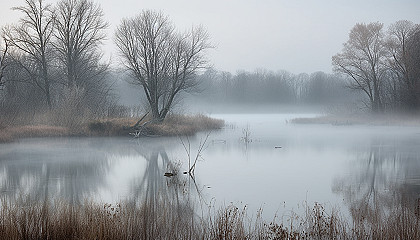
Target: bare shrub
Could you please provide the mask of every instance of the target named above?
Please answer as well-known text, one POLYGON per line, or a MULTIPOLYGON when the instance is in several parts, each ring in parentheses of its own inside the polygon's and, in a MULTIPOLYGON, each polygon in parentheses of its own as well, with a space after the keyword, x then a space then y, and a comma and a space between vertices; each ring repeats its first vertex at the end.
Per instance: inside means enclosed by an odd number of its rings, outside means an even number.
POLYGON ((56 107, 51 113, 51 121, 53 124, 66 127, 72 130, 80 129, 82 125, 86 124, 89 119, 93 117, 85 104, 85 98, 84 100, 85 93, 85 89, 77 87, 73 87, 71 88, 66 88, 63 92, 63 94, 56 107))

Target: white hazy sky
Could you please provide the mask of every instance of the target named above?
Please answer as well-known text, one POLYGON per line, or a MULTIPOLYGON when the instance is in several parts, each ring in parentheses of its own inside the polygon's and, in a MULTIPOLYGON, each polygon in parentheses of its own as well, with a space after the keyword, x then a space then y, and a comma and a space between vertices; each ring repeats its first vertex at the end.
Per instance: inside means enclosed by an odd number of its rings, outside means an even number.
MULTIPOLYGON (((406 19, 420 24, 420 0, 414 0, 116 0, 103 0, 95 2, 100 3, 104 11, 106 19, 110 24, 108 39, 105 49, 114 61, 117 56, 115 47, 113 43, 113 36, 115 28, 123 18, 133 16, 145 9, 160 10, 171 18, 179 30, 183 30, 195 25, 201 24, 207 29, 216 48, 208 53, 211 63, 216 69, 228 71, 234 73, 238 70, 254 71, 259 68, 276 71, 281 70, 287 70, 295 74, 303 72, 310 73, 317 71, 331 72, 331 56, 341 51, 343 43, 347 41, 350 29, 357 23, 380 22, 384 23, 386 27, 397 20, 406 19)), ((1 0, 0 15, 0 25, 16 22, 21 15, 19 12, 11 10, 11 7, 23 5, 24 0, 1 0)), ((56 0, 47 0, 47 3, 54 3, 56 0)))

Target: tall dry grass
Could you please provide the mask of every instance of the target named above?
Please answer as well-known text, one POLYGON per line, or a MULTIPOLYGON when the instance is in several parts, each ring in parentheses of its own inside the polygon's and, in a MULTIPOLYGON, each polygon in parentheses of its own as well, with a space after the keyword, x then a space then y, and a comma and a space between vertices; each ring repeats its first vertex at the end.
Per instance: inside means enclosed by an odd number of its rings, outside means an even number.
POLYGON ((145 200, 139 204, 129 202, 113 205, 107 204, 101 205, 88 202, 81 205, 72 205, 62 201, 57 201, 53 203, 35 203, 27 198, 20 198, 16 202, 8 203, 4 198, 1 202, 0 219, 0 239, 7 239, 419 239, 419 218, 414 211, 404 207, 399 207, 385 215, 379 210, 367 212, 355 210, 356 217, 351 221, 340 216, 339 211, 327 210, 321 205, 317 203, 312 207, 307 207, 306 213, 302 215, 293 214, 285 222, 280 222, 275 219, 270 222, 264 221, 260 210, 255 218, 248 216, 246 207, 239 208, 233 205, 221 208, 217 211, 211 211, 208 215, 198 216, 187 202, 168 201, 161 198, 157 201, 145 200))
POLYGON ((215 119, 205 115, 200 114, 194 115, 182 115, 172 114, 167 116, 163 122, 159 123, 154 123, 147 126, 147 131, 152 134, 157 135, 171 136, 184 135, 192 135, 200 131, 205 131, 210 130, 221 129, 224 125, 224 121, 219 119, 215 119))
POLYGON ((139 205, 129 203, 112 205, 108 204, 101 205, 90 203, 86 203, 82 205, 72 205, 62 201, 57 201, 53 203, 35 203, 27 198, 21 198, 12 204, 3 199, 0 212, 0 238, 3 239, 197 239, 202 231, 200 225, 191 223, 192 212, 164 201, 156 202, 152 205, 146 201, 139 205))

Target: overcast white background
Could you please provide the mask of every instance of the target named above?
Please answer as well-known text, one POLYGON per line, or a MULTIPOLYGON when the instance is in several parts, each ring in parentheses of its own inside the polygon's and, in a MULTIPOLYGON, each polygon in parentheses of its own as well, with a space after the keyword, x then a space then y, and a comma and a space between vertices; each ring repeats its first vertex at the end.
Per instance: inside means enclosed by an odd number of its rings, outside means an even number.
MULTIPOLYGON (((279 0, 159 0, 98 0, 104 11, 106 20, 111 24, 108 33, 108 40, 104 48, 108 56, 116 63, 116 50, 113 44, 113 33, 122 18, 131 17, 145 9, 159 10, 168 15, 180 31, 195 25, 203 25, 208 31, 215 49, 209 52, 210 63, 216 68, 234 73, 238 70, 254 71, 259 68, 276 71, 281 70, 287 70, 295 74, 303 72, 310 73, 317 71, 331 72, 331 56, 341 51, 343 42, 347 41, 350 29, 357 23, 382 22, 386 27, 397 20, 406 19, 420 24, 420 0, 414 0, 279 0)), ((0 15, 0 26, 15 22, 22 14, 9 8, 25 4, 23 0, 1 0, 0 15)), ((53 3, 57 1, 50 0, 46 3, 53 3)))

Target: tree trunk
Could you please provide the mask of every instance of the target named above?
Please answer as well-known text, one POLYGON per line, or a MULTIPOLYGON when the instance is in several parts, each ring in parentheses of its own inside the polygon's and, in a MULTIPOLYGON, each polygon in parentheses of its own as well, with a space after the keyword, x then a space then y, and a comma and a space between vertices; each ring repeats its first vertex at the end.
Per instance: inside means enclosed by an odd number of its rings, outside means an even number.
POLYGON ((157 102, 150 102, 151 111, 152 113, 152 117, 153 121, 162 121, 160 120, 161 118, 159 113, 158 104, 157 102))
POLYGON ((43 71, 43 76, 45 91, 46 98, 47 104, 50 110, 52 109, 51 97, 50 90, 50 83, 48 77, 48 75, 47 70, 45 65, 43 71))

